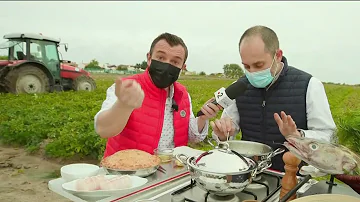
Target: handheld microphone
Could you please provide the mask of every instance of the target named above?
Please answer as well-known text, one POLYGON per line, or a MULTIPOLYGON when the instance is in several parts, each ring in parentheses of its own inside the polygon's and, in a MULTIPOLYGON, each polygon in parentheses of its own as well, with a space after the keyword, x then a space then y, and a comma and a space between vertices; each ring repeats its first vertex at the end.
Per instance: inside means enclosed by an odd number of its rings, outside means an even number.
MULTIPOLYGON (((224 87, 220 88, 219 90, 214 93, 215 97, 215 100, 211 102, 215 105, 219 105, 223 108, 226 108, 233 104, 234 102, 233 100, 237 97, 241 95, 245 92, 247 88, 247 84, 245 82, 241 81, 237 81, 229 86, 225 89, 224 87)), ((197 116, 201 116, 205 114, 200 110, 197 114, 197 116)))

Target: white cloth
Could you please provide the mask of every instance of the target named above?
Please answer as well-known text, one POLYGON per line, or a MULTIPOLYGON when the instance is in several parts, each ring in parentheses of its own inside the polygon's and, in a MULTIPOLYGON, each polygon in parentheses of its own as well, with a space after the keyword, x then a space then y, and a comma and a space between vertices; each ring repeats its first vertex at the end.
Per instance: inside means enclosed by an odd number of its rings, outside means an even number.
MULTIPOLYGON (((174 130, 173 121, 172 100, 174 92, 174 88, 171 84, 169 95, 167 98, 164 111, 164 121, 162 129, 161 138, 160 138, 158 147, 159 149, 166 148, 174 148, 174 130)), ((190 104, 190 109, 191 115, 190 113, 189 132, 189 142, 193 142, 195 143, 200 142, 204 140, 208 134, 209 121, 207 121, 203 130, 199 134, 197 120, 198 118, 193 115, 192 109, 191 98, 188 93, 190 104)), ((117 98, 115 94, 115 84, 114 84, 108 88, 106 94, 106 98, 102 105, 101 110, 95 115, 94 120, 94 126, 96 130, 96 123, 98 115, 102 112, 112 107, 115 102, 116 102, 117 98)))
MULTIPOLYGON (((312 77, 309 82, 307 92, 306 98, 306 102, 307 120, 308 130, 303 130, 305 134, 305 137, 317 139, 322 140, 329 142, 332 140, 336 126, 332 117, 332 116, 324 87, 321 81, 314 77, 312 77)), ((237 134, 241 131, 239 125, 240 119, 240 118, 236 103, 223 110, 222 117, 229 117, 232 119, 235 130, 235 134, 237 134)), ((217 136, 212 132, 213 139, 217 139, 217 136)), ((231 137, 232 140, 235 137, 231 137)))

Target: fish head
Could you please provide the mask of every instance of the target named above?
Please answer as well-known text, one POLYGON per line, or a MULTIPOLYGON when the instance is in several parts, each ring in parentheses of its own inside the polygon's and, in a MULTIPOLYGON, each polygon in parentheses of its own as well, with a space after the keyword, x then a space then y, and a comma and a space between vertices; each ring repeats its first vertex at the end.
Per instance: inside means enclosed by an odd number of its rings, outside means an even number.
POLYGON ((315 158, 315 159, 318 158, 318 152, 321 151, 320 144, 312 139, 308 138, 293 136, 289 136, 286 138, 287 142, 284 142, 284 146, 292 153, 297 157, 302 160, 306 161, 310 161, 315 158))
POLYGON ((354 160, 351 156, 347 155, 347 152, 338 147, 333 144, 319 140, 311 138, 292 136, 286 138, 287 142, 284 142, 284 146, 293 154, 298 158, 324 172, 331 174, 343 174, 345 170, 350 170, 356 167, 354 160))

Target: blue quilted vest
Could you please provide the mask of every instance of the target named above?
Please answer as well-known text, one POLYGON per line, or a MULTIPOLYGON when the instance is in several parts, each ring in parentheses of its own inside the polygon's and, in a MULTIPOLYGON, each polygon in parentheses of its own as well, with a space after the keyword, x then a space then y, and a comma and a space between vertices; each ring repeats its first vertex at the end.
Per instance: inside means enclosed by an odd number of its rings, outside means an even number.
MULTIPOLYGON (((288 66, 286 58, 283 56, 282 61, 284 65, 283 69, 277 81, 266 91, 266 89, 259 89, 252 86, 244 75, 242 78, 238 79, 247 82, 248 88, 243 95, 236 98, 236 102, 240 117, 240 121, 239 125, 241 129, 242 136, 242 140, 245 140, 259 142, 271 146, 274 150, 281 146, 273 143, 282 143, 286 140, 280 132, 277 124, 274 118, 274 113, 279 113, 283 110, 286 114, 291 115, 296 124, 299 129, 307 130, 306 96, 309 81, 312 76, 305 72, 290 66, 288 66)), ((281 153, 272 159, 272 169, 284 172, 284 164, 281 153)))

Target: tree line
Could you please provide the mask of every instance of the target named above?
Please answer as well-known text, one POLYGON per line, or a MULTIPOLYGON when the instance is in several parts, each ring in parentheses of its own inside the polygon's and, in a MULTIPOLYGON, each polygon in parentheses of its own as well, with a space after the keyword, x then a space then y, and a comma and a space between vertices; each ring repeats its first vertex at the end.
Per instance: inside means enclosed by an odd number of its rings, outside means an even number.
MULTIPOLYGON (((225 64, 223 67, 223 74, 226 78, 230 78, 233 79, 238 78, 244 75, 244 72, 242 68, 237 64, 225 64)), ((99 64, 99 63, 96 59, 92 59, 85 67, 84 69, 87 70, 93 70, 102 69, 99 64)), ((138 70, 143 69, 141 70, 145 70, 147 67, 147 63, 145 60, 140 63, 136 63, 133 67, 138 70)), ((124 65, 119 65, 115 68, 118 70, 128 70, 128 66, 124 65)), ((0 54, 0 60, 6 60, 9 58, 6 56, 1 56, 0 54)), ((198 75, 205 76, 207 75, 205 71, 201 71, 198 75)), ((209 75, 212 76, 221 76, 221 73, 213 73, 209 75)), ((187 71, 186 69, 185 72, 187 71)))
MULTIPOLYGON (((240 66, 240 65, 232 63, 233 64, 225 64, 223 67, 223 73, 211 73, 210 76, 223 76, 227 78, 234 79, 238 78, 244 75, 244 71, 243 70, 240 66)), ((207 74, 203 71, 202 70, 199 74, 199 75, 206 76, 207 74)))
MULTIPOLYGON (((233 79, 238 78, 244 75, 244 72, 240 65, 232 63, 233 64, 225 64, 223 67, 223 74, 226 78, 230 78, 233 79)), ((93 69, 91 70, 98 69, 103 69, 99 66, 99 62, 95 59, 92 59, 89 64, 85 66, 85 70, 88 69, 93 69)), ((145 60, 140 63, 136 63, 133 67, 138 70, 141 70, 139 69, 145 70, 147 67, 147 63, 145 60)), ((129 68, 125 65, 119 65, 115 68, 118 70, 126 70, 129 68)), ((204 71, 200 71, 198 75, 205 76, 207 75, 204 71)), ((221 73, 213 73, 209 75, 212 76, 220 76, 221 73)), ((186 69, 185 72, 187 71, 186 69)))
MULTIPOLYGON (((92 59, 85 67, 84 69, 87 70, 87 69, 89 70, 102 69, 102 67, 100 67, 99 63, 96 59, 92 59)), ((138 63, 133 66, 134 68, 138 70, 141 69, 145 70, 147 67, 147 62, 145 61, 140 62, 142 63, 138 63)), ((116 65, 116 70, 128 70, 128 66, 126 65, 118 65, 117 67, 116 65)))

